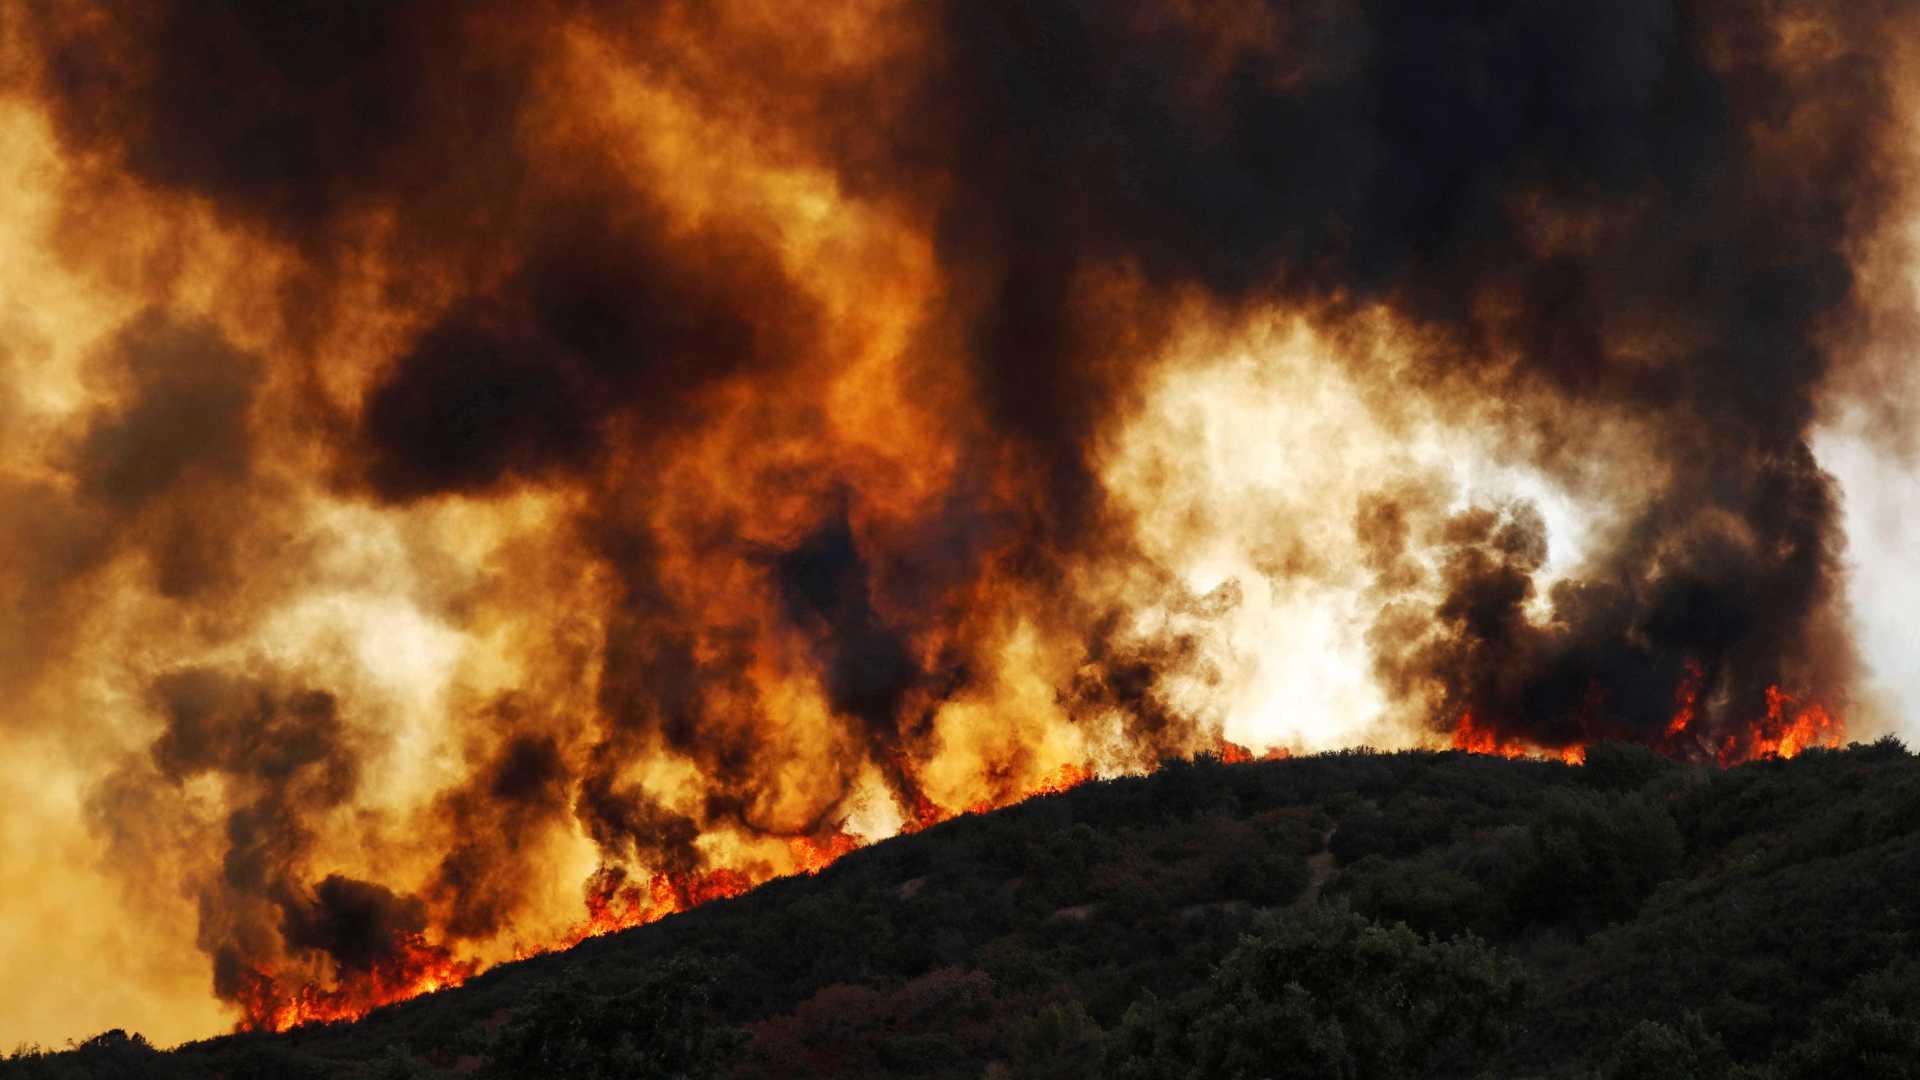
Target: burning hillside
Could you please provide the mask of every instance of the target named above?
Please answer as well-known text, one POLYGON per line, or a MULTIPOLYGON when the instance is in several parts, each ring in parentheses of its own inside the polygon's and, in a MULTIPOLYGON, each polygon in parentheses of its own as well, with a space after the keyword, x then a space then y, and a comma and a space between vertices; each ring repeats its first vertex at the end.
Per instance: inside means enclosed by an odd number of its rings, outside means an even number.
POLYGON ((1808 442, 1834 400, 1869 397, 1887 432, 1907 431, 1894 345, 1911 330, 1912 14, 1898 4, 1717 0, 1434 8, 1388 2, 842 3, 803 19, 759 3, 25 1, 0 13, 0 233, 19 256, 0 272, 0 656, 27 831, 45 835, 26 895, 47 920, 113 907, 62 940, 88 973, 136 953, 126 992, 189 1034, 213 1015, 174 1004, 209 976, 225 1016, 264 1029, 346 1015, 827 863, 863 843, 1032 795, 1208 752, 1232 759, 1364 744, 1579 758, 1600 739, 1726 764, 1838 743, 1864 709, 1845 584, 1840 492, 1808 442))

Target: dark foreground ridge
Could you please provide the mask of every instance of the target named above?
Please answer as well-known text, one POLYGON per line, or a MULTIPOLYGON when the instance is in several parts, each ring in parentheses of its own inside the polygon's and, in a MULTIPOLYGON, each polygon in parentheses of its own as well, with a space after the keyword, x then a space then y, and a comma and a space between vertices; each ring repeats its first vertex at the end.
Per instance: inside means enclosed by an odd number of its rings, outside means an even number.
POLYGON ((856 851, 816 877, 787 878, 659 923, 488 972, 461 988, 383 1009, 356 1023, 217 1038, 162 1054, 118 1030, 57 1054, 25 1050, 0 1065, 0 1078, 553 1078, 1000 1077, 1069 1078, 1436 1077, 1781 1078, 1908 1076, 1919 1055, 1920 763, 1894 740, 1717 771, 1614 743, 1594 746, 1584 767, 1445 752, 1348 752, 1290 761, 1171 763, 1157 775, 1098 782, 856 851))

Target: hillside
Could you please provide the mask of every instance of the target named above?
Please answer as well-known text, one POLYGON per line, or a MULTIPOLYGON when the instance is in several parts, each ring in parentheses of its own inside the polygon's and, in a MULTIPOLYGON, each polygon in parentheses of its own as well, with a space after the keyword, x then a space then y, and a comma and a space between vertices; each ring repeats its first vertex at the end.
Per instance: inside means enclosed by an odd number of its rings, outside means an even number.
POLYGON ((1920 1052, 1915 935, 1920 919, 1920 762, 1892 741, 1725 769, 1680 765, 1630 746, 1596 745, 1584 767, 1456 753, 1344 753, 1288 761, 1171 763, 1155 775, 1098 782, 855 851, 815 877, 787 878, 663 922, 492 971, 459 988, 382 1010, 357 1023, 205 1040, 163 1055, 116 1031, 63 1054, 22 1051, 0 1067, 0 1080, 116 1076, 296 1080, 303 1077, 1083 1077, 1744 1077, 1912 1076, 1920 1052))

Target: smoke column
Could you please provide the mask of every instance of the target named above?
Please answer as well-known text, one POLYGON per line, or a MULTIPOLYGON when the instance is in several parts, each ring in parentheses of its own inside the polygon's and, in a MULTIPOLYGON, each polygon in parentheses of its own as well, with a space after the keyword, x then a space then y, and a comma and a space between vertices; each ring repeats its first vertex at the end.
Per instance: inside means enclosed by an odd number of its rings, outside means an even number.
POLYGON ((1727 764, 1859 734, 1877 724, 1849 614, 1843 492, 1809 446, 1839 416, 1892 459, 1912 452, 1914 11, 1874 0, 1662 0, 1446 5, 1390 0, 840 3, 806 16, 756 3, 22 0, 0 24, 0 667, 10 800, 1 959, 76 989, 8 989, 0 1041, 139 1026, 161 1040, 344 1015, 803 869, 859 843, 1069 782, 1202 752, 1416 745, 1567 755, 1606 737, 1727 764))

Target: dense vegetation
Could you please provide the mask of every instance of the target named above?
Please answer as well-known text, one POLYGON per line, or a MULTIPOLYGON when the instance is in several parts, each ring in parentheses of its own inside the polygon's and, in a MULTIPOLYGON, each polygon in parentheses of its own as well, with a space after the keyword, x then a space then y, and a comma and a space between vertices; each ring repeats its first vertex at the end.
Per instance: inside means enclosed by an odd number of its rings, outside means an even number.
POLYGON ((732 1077, 1173 1078, 1506 1076, 1763 1079, 1920 1076, 1920 763, 1892 740, 1726 770, 1680 765, 1631 746, 1594 746, 1584 767, 1446 753, 1346 753, 1262 764, 1172 763, 1154 776, 1100 782, 887 842, 849 856, 816 877, 782 879, 741 898, 489 973, 463 988, 383 1010, 356 1024, 214 1039, 164 1054, 115 1031, 58 1054, 24 1049, 0 1067, 0 1080, 102 1078, 732 1077))

